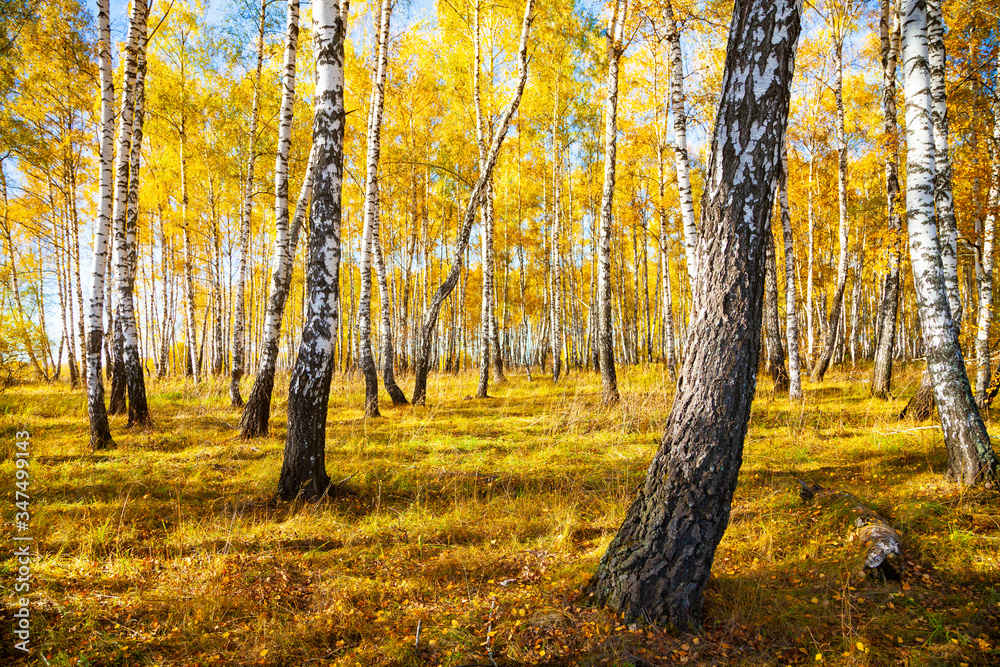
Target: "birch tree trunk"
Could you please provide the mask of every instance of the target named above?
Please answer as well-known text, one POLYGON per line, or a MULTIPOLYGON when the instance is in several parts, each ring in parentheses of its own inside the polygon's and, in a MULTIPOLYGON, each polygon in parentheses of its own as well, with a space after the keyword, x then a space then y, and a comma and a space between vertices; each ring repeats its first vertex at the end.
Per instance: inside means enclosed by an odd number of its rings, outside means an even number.
POLYGON ((392 401, 394 406, 409 404, 405 395, 395 380, 394 369, 394 350, 391 317, 391 304, 380 231, 381 227, 378 185, 378 181, 376 177, 376 204, 372 236, 373 258, 380 291, 381 329, 380 328, 383 384, 392 401))
POLYGON ((553 220, 550 245, 551 257, 552 294, 550 315, 551 319, 550 339, 553 356, 552 370, 553 382, 559 382, 562 369, 563 316, 562 307, 562 260, 560 252, 560 229, 561 225, 560 210, 560 202, 561 176, 556 128, 554 122, 553 131, 553 152, 554 156, 553 173, 553 220))
POLYGON ((367 159, 366 190, 360 270, 361 278, 357 325, 359 344, 359 364, 365 380, 364 412, 366 417, 379 417, 377 371, 373 355, 371 342, 372 244, 373 230, 378 204, 377 181, 385 81, 387 65, 387 48, 390 14, 389 0, 382 0, 381 4, 375 62, 370 99, 370 110, 367 137, 367 159))
POLYGON ((945 76, 946 56, 944 41, 944 21, 941 9, 941 0, 926 0, 927 13, 928 61, 930 72, 930 88, 932 103, 932 118, 934 129, 935 157, 935 197, 940 250, 949 305, 957 332, 960 333, 963 314, 957 271, 957 243, 958 235, 952 191, 952 170, 949 152, 949 126, 947 110, 947 97, 945 76))
POLYGON ((195 319, 195 297, 193 271, 193 265, 194 257, 188 211, 189 200, 187 183, 186 150, 186 121, 182 115, 179 133, 179 141, 181 176, 182 225, 184 249, 184 257, 183 261, 185 300, 185 329, 186 363, 196 385, 200 380, 197 358, 197 339, 195 319))
POLYGON ((714 555, 729 519, 755 387, 760 345, 765 246, 787 120, 795 50, 800 30, 800 0, 737 0, 733 11, 722 90, 711 149, 698 250, 700 264, 682 374, 662 442, 638 494, 588 587, 598 601, 623 614, 627 621, 667 622, 683 630, 701 624, 702 592, 708 580, 714 555))
POLYGON ((339 316, 339 288, 341 212, 341 194, 343 174, 344 102, 344 44, 349 0, 313 0, 313 38, 317 72, 314 99, 313 143, 316 159, 311 222, 309 233, 309 307, 289 387, 288 428, 277 494, 282 500, 291 500, 301 495, 308 499, 322 498, 331 484, 325 468, 325 430, 331 378, 335 362, 334 346, 339 316))
POLYGON ((606 34, 608 64, 607 93, 605 109, 605 132, 604 181, 602 194, 600 236, 598 251, 598 280, 599 338, 598 342, 602 385, 602 402, 606 405, 614 405, 620 401, 615 365, 613 327, 613 308, 611 288, 611 239, 612 233, 616 167, 617 108, 619 61, 624 48, 622 40, 627 10, 628 0, 615 0, 613 12, 606 34))
POLYGON ((871 394, 882 399, 888 398, 890 393, 899 299, 900 270, 902 247, 900 241, 901 223, 898 212, 899 202, 899 147, 896 102, 896 71, 899 43, 899 25, 898 0, 882 0, 880 26, 883 84, 882 98, 883 114, 883 136, 888 148, 885 166, 885 174, 887 201, 887 225, 893 238, 889 251, 889 263, 884 285, 879 320, 878 340, 872 377, 871 394))
POLYGON ((997 462, 988 434, 974 402, 949 305, 935 217, 935 150, 928 56, 927 14, 925 0, 904 0, 902 15, 902 41, 907 140, 907 222, 911 260, 926 357, 949 459, 948 476, 960 484, 969 485, 995 478, 997 462))
POLYGON ((275 162, 275 236, 274 267, 270 282, 260 358, 257 373, 240 420, 240 437, 248 438, 266 435, 269 429, 270 408, 283 316, 288 295, 298 238, 312 190, 316 150, 312 148, 292 224, 289 230, 288 192, 289 188, 288 165, 295 93, 297 49, 299 29, 299 0, 287 0, 286 33, 283 68, 281 105, 279 113, 278 149, 275 162))
POLYGON ((518 52, 518 78, 511 102, 502 114, 491 141, 484 167, 481 167, 479 176, 471 191, 456 241, 452 264, 446 277, 428 304, 425 313, 423 325, 417 335, 413 404, 422 406, 426 401, 426 383, 429 370, 434 333, 438 315, 441 307, 458 282, 462 261, 478 206, 492 176, 492 172, 512 117, 517 110, 524 90, 528 72, 527 39, 532 19, 533 0, 526 0, 525 10, 518 52))
MULTIPOLYGON (((147 20, 148 6, 143 2, 135 2, 139 9, 132 14, 138 23, 135 55, 134 106, 131 122, 130 159, 127 173, 128 181, 128 191, 123 218, 119 221, 118 210, 115 215, 116 235, 115 261, 118 292, 118 311, 116 320, 121 326, 123 337, 123 368, 128 397, 128 426, 148 426, 151 422, 145 390, 144 374, 140 351, 133 295, 134 291, 137 246, 139 175, 145 106, 145 91, 147 20)), ((121 195, 121 172, 119 172, 118 195, 121 195)), ((125 114, 123 109, 121 126, 125 126, 125 114)))
MULTIPOLYGON (((788 373, 785 367, 784 350, 782 346, 778 307, 777 271, 773 235, 769 227, 765 232, 769 236, 765 242, 765 275, 764 310, 764 330, 767 346, 767 366, 773 382, 773 389, 775 393, 783 393, 789 389, 790 382, 788 373)), ((783 168, 779 161, 779 170, 783 168)))
POLYGON ((257 45, 257 58, 253 92, 247 163, 239 241, 239 258, 235 302, 232 363, 230 386, 230 398, 232 407, 244 407, 244 402, 240 392, 240 382, 245 370, 246 341, 245 332, 246 328, 245 303, 247 260, 250 251, 249 247, 254 181, 254 169, 256 157, 256 140, 259 110, 260 83, 263 61, 263 42, 267 0, 262 0, 260 10, 259 27, 257 45))
POLYGON ((690 176, 690 167, 687 146, 686 118, 684 88, 683 61, 679 31, 676 26, 671 0, 665 0, 663 8, 669 54, 671 77, 671 105, 674 117, 675 162, 681 217, 685 242, 685 252, 688 274, 692 289, 698 272, 697 243, 697 228, 694 213, 693 197, 690 176))
MULTIPOLYGON (((977 404, 982 408, 986 405, 991 376, 989 340, 993 317, 993 276, 995 235, 997 211, 1000 196, 1000 98, 994 101, 993 153, 991 175, 991 184, 987 204, 987 214, 984 225, 984 237, 982 251, 982 277, 979 290, 979 317, 976 341, 976 353, 977 367, 975 396, 977 404)), ((998 51, 997 71, 1000 75, 1000 51, 998 51)))
POLYGON ((112 173, 114 126, 114 95, 112 74, 109 0, 98 0, 99 49, 101 105, 99 187, 98 204, 98 215, 95 222, 88 315, 87 349, 88 414, 90 425, 90 447, 97 450, 109 448, 114 446, 110 431, 105 403, 101 361, 103 334, 104 284, 107 265, 107 249, 113 208, 112 173))
POLYGON ((832 360, 838 337, 839 325, 842 314, 847 277, 849 230, 847 203, 847 148, 843 94, 843 60, 844 26, 835 27, 834 46, 834 89, 836 101, 836 131, 838 150, 838 199, 839 221, 839 252, 837 278, 834 300, 830 314, 827 340, 824 348, 812 369, 811 378, 813 382, 821 382, 832 360))
POLYGON ((788 176, 787 155, 787 143, 782 147, 781 168, 778 184, 778 192, 785 250, 784 258, 786 314, 786 333, 788 353, 789 398, 795 400, 802 399, 801 376, 801 366, 799 350, 798 316, 796 302, 795 264, 794 245, 788 199, 787 180, 788 176))

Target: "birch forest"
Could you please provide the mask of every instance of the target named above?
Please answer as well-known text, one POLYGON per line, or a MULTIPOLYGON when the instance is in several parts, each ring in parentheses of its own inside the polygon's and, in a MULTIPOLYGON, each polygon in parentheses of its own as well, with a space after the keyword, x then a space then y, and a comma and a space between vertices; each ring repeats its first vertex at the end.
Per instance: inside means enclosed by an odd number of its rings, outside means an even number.
POLYGON ((0 0, 0 479, 4 521, 0 530, 0 665, 372 665, 482 667, 526 665, 992 665, 1000 663, 1000 496, 992 410, 1000 385, 1000 325, 994 315, 994 263, 1000 192, 1000 9, 986 0, 156 0, 0 0))

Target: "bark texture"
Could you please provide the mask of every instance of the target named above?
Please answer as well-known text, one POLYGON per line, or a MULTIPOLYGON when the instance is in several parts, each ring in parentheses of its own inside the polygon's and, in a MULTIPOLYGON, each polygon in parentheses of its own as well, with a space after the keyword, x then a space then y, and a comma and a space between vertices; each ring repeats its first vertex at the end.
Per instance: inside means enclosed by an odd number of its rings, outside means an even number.
POLYGON ((902 12, 902 38, 907 140, 907 220, 910 254, 928 369, 949 457, 948 476, 958 483, 969 485, 995 477, 997 463, 988 434, 974 401, 949 304, 935 217, 935 150, 928 59, 927 19, 925 0, 904 0, 902 12))
POLYGON ((325 467, 325 431, 331 379, 335 361, 335 343, 339 318, 339 280, 341 249, 341 193, 343 176, 344 102, 344 45, 348 0, 315 0, 313 6, 314 49, 317 72, 314 100, 313 143, 316 161, 307 271, 309 279, 308 311, 289 387, 288 428, 277 494, 282 500, 291 500, 300 495, 308 499, 319 498, 327 492, 330 482, 325 467))
POLYGON ((114 127, 114 95, 112 74, 109 0, 98 0, 99 51, 101 100, 100 153, 98 212, 94 230, 88 317, 87 353, 88 414, 90 426, 90 447, 94 449, 105 449, 114 445, 110 431, 105 403, 101 361, 103 338, 104 285, 107 266, 107 251, 113 207, 112 174, 114 127))
POLYGON ((782 166, 779 181, 778 193, 785 251, 784 258, 786 314, 786 333, 788 353, 789 391, 789 398, 795 400, 802 398, 801 375, 801 364, 799 348, 798 316, 796 302, 796 292, 794 243, 788 199, 787 182, 788 173, 787 160, 787 143, 782 149, 782 166))
POLYGON ((702 592, 708 580, 715 551, 728 523, 755 386, 760 346, 765 247, 787 120, 795 50, 800 30, 801 2, 795 0, 759 1, 737 0, 733 13, 720 103, 714 129, 698 247, 700 264, 682 374, 661 445, 619 531, 601 561, 589 588, 597 600, 624 614, 627 620, 665 621, 683 630, 701 623, 702 592))

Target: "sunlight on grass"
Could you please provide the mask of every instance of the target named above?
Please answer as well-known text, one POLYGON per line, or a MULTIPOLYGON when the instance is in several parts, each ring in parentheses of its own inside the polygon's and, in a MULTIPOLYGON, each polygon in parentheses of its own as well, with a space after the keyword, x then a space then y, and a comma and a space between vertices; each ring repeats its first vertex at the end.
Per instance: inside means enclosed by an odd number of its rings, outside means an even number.
MULTIPOLYGON (((862 373, 835 374, 796 403, 773 394, 763 379, 754 407, 729 528, 719 548, 706 599, 706 624, 696 636, 622 624, 612 613, 588 606, 580 594, 641 482, 662 435, 673 394, 661 367, 622 369, 620 407, 602 408, 597 375, 571 372, 559 385, 515 371, 485 399, 472 399, 474 376, 432 375, 427 407, 390 408, 383 400, 383 419, 364 420, 360 380, 335 377, 328 426, 327 469, 335 484, 329 499, 315 505, 272 501, 284 444, 287 377, 278 379, 269 437, 247 442, 234 436, 239 413, 228 406, 226 378, 213 378, 197 387, 179 380, 149 382, 154 427, 129 432, 120 416, 111 419, 117 449, 98 453, 88 451, 84 395, 61 386, 22 386, 0 394, 0 475, 12 489, 14 432, 27 427, 32 432, 32 531, 38 541, 33 635, 50 665, 302 665, 306 660, 333 665, 458 665, 471 663, 624 664, 702 663, 760 665, 810 663, 857 665, 991 664, 1000 658, 1000 522, 996 493, 953 488, 941 476, 946 460, 939 429, 894 420, 903 402, 868 399, 862 373), (853 569, 845 516, 803 504, 797 499, 798 477, 857 494, 901 530, 911 564, 902 582, 862 581, 853 569)), ((916 370, 898 373, 897 386, 915 388, 916 370)), ((7 557, 1 577, 7 587, 15 564, 7 557)))

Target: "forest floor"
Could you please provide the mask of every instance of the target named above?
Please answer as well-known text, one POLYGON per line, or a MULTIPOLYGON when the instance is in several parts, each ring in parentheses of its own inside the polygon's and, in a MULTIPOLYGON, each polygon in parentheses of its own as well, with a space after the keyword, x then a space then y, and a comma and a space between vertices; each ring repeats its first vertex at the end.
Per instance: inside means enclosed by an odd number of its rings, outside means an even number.
POLYGON ((866 371, 831 373, 799 403, 774 396, 766 378, 758 390, 729 528, 719 548, 706 597, 705 626, 695 635, 626 624, 580 595, 620 522, 662 435, 672 393, 661 368, 620 369, 623 404, 610 410, 600 407, 598 377, 574 371, 559 384, 515 372, 485 400, 472 399, 474 376, 431 376, 428 407, 383 408, 383 419, 363 420, 359 379, 334 378, 325 465, 336 484, 332 499, 313 505, 272 503, 282 458, 287 380, 279 378, 269 437, 249 442, 234 437, 239 413, 228 406, 223 378, 201 384, 153 381, 148 385, 154 426, 129 432, 121 416, 111 419, 117 449, 89 452, 84 394, 61 385, 24 385, 0 393, 0 476, 4 500, 0 583, 5 599, 0 626, 0 664, 66 665, 567 665, 713 664, 718 665, 1000 665, 1000 504, 996 491, 963 491, 943 480, 946 456, 938 428, 894 419, 920 377, 917 367, 896 373, 897 401, 869 400, 866 371), (884 515, 902 534, 910 566, 902 581, 882 583, 857 577, 842 517, 799 501, 797 477, 854 493, 884 515), (30 430, 31 533, 39 552, 31 566, 32 658, 12 649, 14 559, 12 554, 15 432, 30 430))

